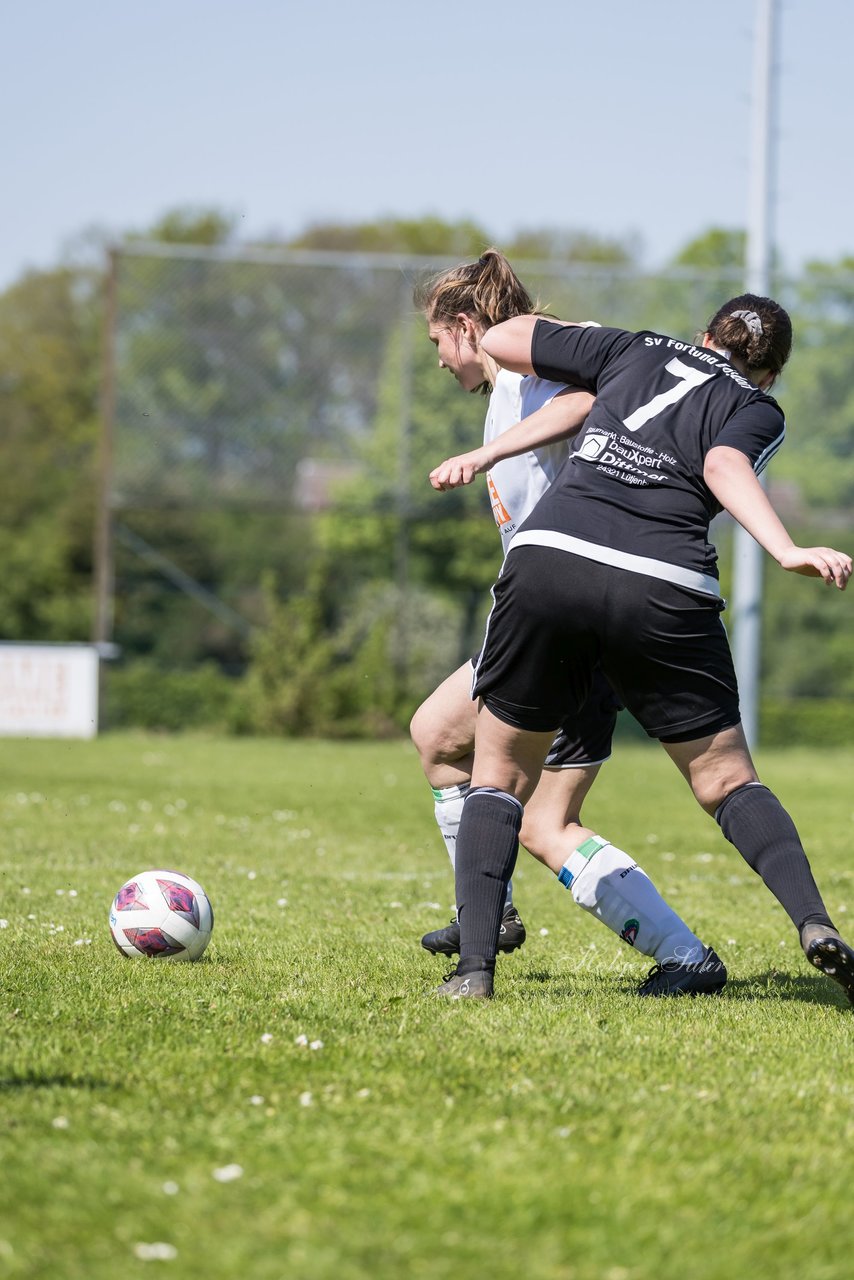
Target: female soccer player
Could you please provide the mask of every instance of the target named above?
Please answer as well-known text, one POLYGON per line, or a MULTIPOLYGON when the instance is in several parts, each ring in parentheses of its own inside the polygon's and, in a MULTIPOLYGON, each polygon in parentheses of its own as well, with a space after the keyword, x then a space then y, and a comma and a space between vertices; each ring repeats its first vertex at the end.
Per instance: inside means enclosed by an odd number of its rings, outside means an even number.
MULTIPOLYGON (((580 839, 581 804, 610 749, 618 704, 604 678, 596 672, 589 695, 565 720, 548 750, 544 772, 526 810, 521 842, 569 887, 574 900, 631 945, 660 962, 655 972, 667 976, 641 985, 644 996, 719 991, 726 979, 725 967, 663 900, 648 877, 626 853, 587 830, 580 839)), ((449 370, 466 392, 481 390, 489 396, 482 461, 489 468, 489 454, 508 427, 522 433, 517 455, 487 470, 492 507, 505 547, 558 472, 568 453, 565 437, 580 427, 592 404, 592 395, 554 382, 500 370, 479 344, 485 329, 505 319, 534 312, 534 303, 502 254, 490 249, 479 260, 442 273, 417 291, 416 301, 427 317, 429 337, 437 347, 440 367, 449 370), (548 404, 550 433, 558 422, 561 442, 540 447, 519 420, 548 404)), ((472 667, 468 662, 446 680, 416 712, 410 731, 434 794, 436 818, 453 866, 457 830, 471 775, 476 709, 471 695, 472 667)), ((502 907, 497 948, 511 952, 525 940, 525 930, 512 902, 512 885, 502 886, 502 907)), ((452 955, 460 949, 460 925, 455 918, 448 927, 426 934, 421 943, 430 952, 452 955)))
MULTIPOLYGON (((491 995, 500 900, 514 864, 523 806, 536 784, 550 739, 562 715, 581 706, 598 662, 623 703, 674 760, 701 804, 789 913, 808 959, 841 985, 854 1002, 854 953, 832 926, 792 819, 757 775, 741 728, 735 674, 723 625, 715 551, 708 539, 709 522, 723 507, 785 568, 845 589, 853 567, 850 556, 831 548, 795 546, 756 477, 784 439, 784 416, 768 392, 791 352, 791 323, 784 309, 770 299, 748 294, 729 301, 713 316, 699 346, 654 333, 566 325, 530 316, 512 318, 482 336, 482 349, 503 368, 580 385, 598 396, 561 475, 510 543, 476 670, 473 693, 480 698, 472 784, 464 807, 457 844, 456 887, 461 937, 459 966, 438 992, 451 997, 491 995)), ((434 472, 433 483, 443 488, 461 468, 459 458, 434 472)))

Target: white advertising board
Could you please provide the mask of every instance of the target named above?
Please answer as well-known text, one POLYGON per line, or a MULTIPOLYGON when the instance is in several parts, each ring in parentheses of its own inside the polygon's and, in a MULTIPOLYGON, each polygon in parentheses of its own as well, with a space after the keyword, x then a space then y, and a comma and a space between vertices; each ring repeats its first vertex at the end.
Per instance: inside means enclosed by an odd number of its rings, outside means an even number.
POLYGON ((95 646, 80 644, 24 644, 0 643, 0 736, 93 738, 98 726, 98 678, 99 656, 95 646))

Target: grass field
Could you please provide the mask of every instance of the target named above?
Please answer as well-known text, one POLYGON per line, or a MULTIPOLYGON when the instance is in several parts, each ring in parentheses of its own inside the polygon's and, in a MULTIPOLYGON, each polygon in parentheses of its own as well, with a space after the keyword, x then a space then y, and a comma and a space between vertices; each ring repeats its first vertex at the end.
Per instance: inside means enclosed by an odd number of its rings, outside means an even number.
MULTIPOLYGON (((418 947, 420 933, 446 923, 453 888, 426 789, 409 746, 109 736, 92 743, 0 742, 0 956, 3 990, 0 1084, 0 1276, 78 1280, 155 1275, 256 1280, 454 1280, 523 1275, 534 1280, 833 1280, 850 1275, 854 1233, 847 1186, 854 1170, 854 1014, 839 989, 807 967, 787 919, 655 749, 621 748, 593 791, 586 819, 637 856, 677 908, 724 957, 732 978, 721 999, 641 1002, 632 993, 649 966, 579 911, 551 876, 522 854, 515 895, 530 932, 526 948, 501 962, 496 1001, 453 1004, 427 998, 443 967, 418 947), (106 921, 111 898, 125 878, 156 865, 174 867, 201 880, 218 917, 208 954, 197 966, 132 962, 115 952, 106 921)), ((837 924, 854 926, 854 748, 846 752, 768 754, 759 762, 805 834, 814 868, 837 924)))

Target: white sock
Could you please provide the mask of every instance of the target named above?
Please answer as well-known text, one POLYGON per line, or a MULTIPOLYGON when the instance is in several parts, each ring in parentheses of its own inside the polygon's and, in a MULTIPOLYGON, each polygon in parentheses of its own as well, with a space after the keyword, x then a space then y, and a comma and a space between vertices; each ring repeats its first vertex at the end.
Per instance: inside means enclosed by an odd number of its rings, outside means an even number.
MULTIPOLYGON (((456 840, 464 802, 469 790, 469 783, 441 788, 432 788, 434 800, 434 812, 437 824, 444 840, 452 868, 455 870, 456 840)), ((512 881, 507 884, 505 908, 512 906, 512 881)))
POLYGON ((557 877, 571 892, 576 903, 594 915, 614 933, 636 949, 662 963, 675 959, 682 963, 700 962, 705 952, 704 945, 665 901, 647 875, 625 852, 598 837, 590 837, 569 857, 557 877))

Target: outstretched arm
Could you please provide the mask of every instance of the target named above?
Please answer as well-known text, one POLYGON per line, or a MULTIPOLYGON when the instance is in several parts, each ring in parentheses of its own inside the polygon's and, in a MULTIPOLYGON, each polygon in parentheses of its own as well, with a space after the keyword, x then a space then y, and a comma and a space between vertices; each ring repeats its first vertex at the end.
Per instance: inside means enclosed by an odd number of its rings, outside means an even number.
POLYGON ((595 398, 587 392, 567 387, 541 408, 501 434, 497 439, 479 448, 444 461, 429 474, 430 484, 437 490, 445 490, 471 483, 475 476, 487 470, 498 462, 574 435, 584 422, 595 398))
POLYGON ((844 591, 852 571, 852 560, 849 555, 828 547, 803 548, 796 546, 773 508, 746 455, 729 446, 716 446, 707 453, 704 469, 704 478, 709 488, 721 504, 784 569, 808 576, 821 576, 828 585, 833 584, 844 591))

